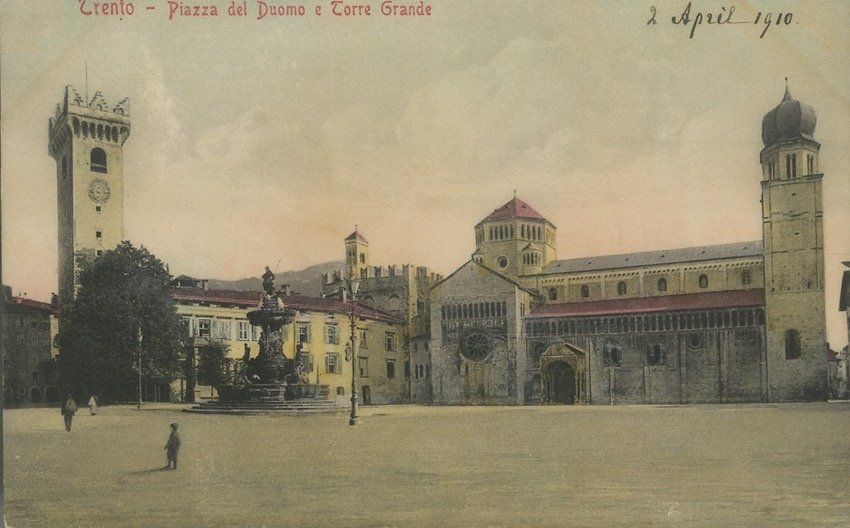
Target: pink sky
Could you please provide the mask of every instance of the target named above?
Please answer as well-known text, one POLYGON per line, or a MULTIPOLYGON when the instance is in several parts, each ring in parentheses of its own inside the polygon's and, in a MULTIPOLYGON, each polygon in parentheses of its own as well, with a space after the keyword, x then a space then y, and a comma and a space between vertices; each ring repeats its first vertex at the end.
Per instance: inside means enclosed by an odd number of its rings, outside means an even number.
MULTIPOLYGON (((771 27, 761 39, 762 26, 750 23, 698 27, 692 40, 687 29, 671 23, 687 2, 433 2, 430 18, 396 19, 377 16, 348 19, 330 16, 257 20, 222 16, 229 2, 213 1, 223 11, 218 18, 168 20, 165 1, 137 2, 133 17, 82 17, 75 1, 33 3, 15 0, 0 4, 3 279, 15 291, 43 301, 57 288, 55 164, 46 151, 47 122, 67 83, 85 90, 87 61, 89 94, 99 89, 111 103, 129 96, 133 131, 125 147, 125 236, 165 260, 173 273, 228 280, 260 274, 266 263, 285 271, 343 257, 342 239, 358 224, 370 243, 373 263, 426 265, 446 275, 468 259, 474 248, 473 225, 512 197, 513 190, 557 226, 559 258, 755 240, 761 238, 759 149, 761 117, 781 100, 788 76, 792 94, 816 109, 823 170, 829 336, 834 348, 847 342, 847 329, 837 308, 842 262, 850 260, 850 135, 849 5, 842 2, 744 2, 736 5, 735 21, 753 21, 758 11, 793 13, 792 24, 771 27), (647 25, 651 6, 657 7, 657 25, 647 25)), ((330 3, 310 1, 306 12, 330 3)))

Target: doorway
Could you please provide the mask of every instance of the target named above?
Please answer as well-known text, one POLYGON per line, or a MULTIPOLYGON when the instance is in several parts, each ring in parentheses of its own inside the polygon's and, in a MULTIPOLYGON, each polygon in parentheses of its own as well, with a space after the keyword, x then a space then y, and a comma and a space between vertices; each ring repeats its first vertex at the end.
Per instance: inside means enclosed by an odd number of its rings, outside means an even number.
POLYGON ((574 369, 566 362, 562 361, 553 361, 548 366, 548 375, 550 382, 547 387, 548 391, 547 400, 552 403, 575 404, 576 400, 576 378, 574 369))

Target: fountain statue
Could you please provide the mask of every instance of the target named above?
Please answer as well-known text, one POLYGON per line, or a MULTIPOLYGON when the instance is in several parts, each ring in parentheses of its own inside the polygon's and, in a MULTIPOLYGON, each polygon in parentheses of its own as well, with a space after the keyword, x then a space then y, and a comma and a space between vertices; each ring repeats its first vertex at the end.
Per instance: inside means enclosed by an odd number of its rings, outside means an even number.
POLYGON ((327 395, 327 386, 311 385, 304 374, 300 357, 289 359, 283 354, 281 329, 286 325, 291 323, 296 312, 285 306, 274 286, 274 273, 266 266, 263 278, 263 292, 260 306, 247 314, 250 324, 262 328, 259 342, 260 352, 255 358, 250 358, 250 351, 247 346, 241 361, 241 370, 242 374, 237 382, 219 391, 220 399, 224 401, 257 401, 278 402, 297 399, 311 399, 327 395))

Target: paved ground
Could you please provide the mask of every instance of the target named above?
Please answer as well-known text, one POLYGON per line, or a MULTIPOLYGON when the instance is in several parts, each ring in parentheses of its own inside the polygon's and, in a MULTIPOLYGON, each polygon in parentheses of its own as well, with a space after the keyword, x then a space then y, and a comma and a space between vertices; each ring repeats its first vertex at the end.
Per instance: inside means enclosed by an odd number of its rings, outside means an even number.
POLYGON ((227 527, 608 526, 769 527, 850 526, 850 404, 817 404, 665 407, 645 406, 592 407, 450 408, 398 406, 364 408, 360 426, 348 427, 346 415, 299 417, 203 416, 179 412, 179 406, 136 411, 134 407, 104 407, 96 417, 79 414, 70 433, 65 433, 58 409, 10 410, 4 413, 5 497, 7 523, 12 527, 227 527), (183 443, 179 470, 166 471, 164 446, 171 421, 179 422, 183 443))

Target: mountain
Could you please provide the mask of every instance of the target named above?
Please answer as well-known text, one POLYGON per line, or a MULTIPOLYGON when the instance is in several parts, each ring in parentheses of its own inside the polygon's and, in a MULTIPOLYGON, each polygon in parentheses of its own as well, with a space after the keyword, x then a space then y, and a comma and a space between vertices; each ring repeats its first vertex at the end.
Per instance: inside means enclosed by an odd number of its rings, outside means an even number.
MULTIPOLYGON (((275 274, 275 287, 279 289, 289 284, 291 292, 303 295, 321 297, 322 274, 344 269, 344 262, 327 262, 311 266, 299 271, 288 271, 275 274)), ((208 280, 208 288, 215 289, 251 291, 262 291, 262 280, 259 276, 229 281, 213 279, 208 280)))

